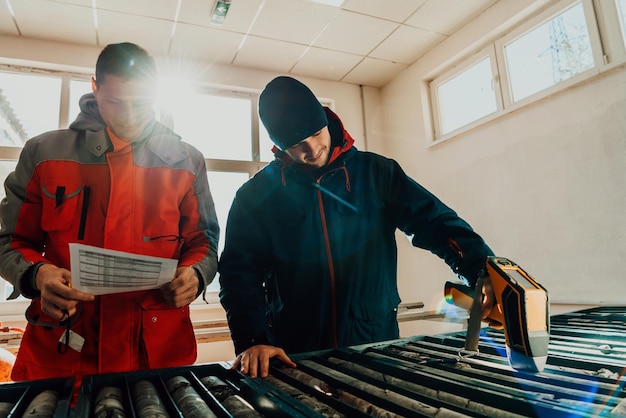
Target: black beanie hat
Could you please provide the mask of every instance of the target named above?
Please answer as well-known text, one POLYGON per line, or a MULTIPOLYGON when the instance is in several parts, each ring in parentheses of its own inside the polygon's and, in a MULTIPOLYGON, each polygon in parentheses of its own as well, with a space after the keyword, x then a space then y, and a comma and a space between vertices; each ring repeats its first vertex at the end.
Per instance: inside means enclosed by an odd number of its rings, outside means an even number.
POLYGON ((328 119, 322 106, 309 88, 294 78, 284 76, 280 76, 268 83, 259 98, 259 114, 262 121, 271 139, 282 151, 304 140, 329 124, 328 119))

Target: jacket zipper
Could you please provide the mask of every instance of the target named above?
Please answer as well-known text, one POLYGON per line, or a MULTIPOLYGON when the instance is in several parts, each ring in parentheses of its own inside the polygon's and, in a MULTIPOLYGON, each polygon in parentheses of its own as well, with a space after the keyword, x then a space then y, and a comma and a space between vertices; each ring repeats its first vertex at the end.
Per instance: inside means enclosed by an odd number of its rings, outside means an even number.
MULTIPOLYGON (((338 348, 337 335, 337 316, 336 299, 335 276, 333 261, 331 252, 327 226, 321 190, 317 187, 317 195, 325 244, 330 275, 331 286, 331 290, 332 332, 333 348, 338 348)), ((316 185, 320 187, 321 178, 316 179, 316 185)))
POLYGON ((86 221, 88 208, 89 204, 90 196, 90 186, 84 186, 83 202, 82 207, 81 213, 80 224, 78 234, 78 240, 84 240, 86 221))

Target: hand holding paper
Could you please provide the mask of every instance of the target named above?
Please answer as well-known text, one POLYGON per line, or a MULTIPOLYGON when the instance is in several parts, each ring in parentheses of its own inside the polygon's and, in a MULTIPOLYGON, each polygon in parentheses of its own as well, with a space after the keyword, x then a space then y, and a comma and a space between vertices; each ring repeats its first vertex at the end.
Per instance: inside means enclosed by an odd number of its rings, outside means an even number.
POLYGON ((188 305, 194 301, 198 294, 199 280, 193 268, 189 267, 179 267, 176 271, 176 275, 173 280, 161 287, 162 294, 167 302, 173 306, 180 307, 188 305))
POLYGON ((69 243, 71 262, 72 286, 77 290, 95 295, 109 294, 141 290, 156 289, 169 282, 174 278, 178 260, 146 256, 119 251, 109 250, 81 244, 69 243))

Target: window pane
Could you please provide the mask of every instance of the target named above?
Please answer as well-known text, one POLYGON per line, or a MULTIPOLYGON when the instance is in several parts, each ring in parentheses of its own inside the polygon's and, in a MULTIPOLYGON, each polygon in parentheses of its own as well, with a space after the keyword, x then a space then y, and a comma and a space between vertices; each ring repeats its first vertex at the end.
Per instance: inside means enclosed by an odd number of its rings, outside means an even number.
POLYGON ((61 78, 47 77, 39 75, 6 72, 0 71, 0 146, 22 146, 27 139, 47 131, 58 129, 59 125, 61 82, 61 78))
POLYGON ((487 57, 441 85, 437 89, 438 101, 441 129, 443 135, 456 129, 479 119, 497 110, 496 98, 492 83, 493 78, 490 58, 487 57))
POLYGON ((175 132, 182 136, 183 140, 193 145, 201 151, 206 158, 216 159, 252 161, 251 120, 251 101, 247 99, 220 96, 198 93, 191 93, 185 97, 184 103, 177 106, 172 106, 173 127, 175 132))
POLYGON ((561 81, 566 80, 594 66, 592 50, 582 4, 578 4, 524 35, 508 45, 504 49, 512 92, 512 100, 517 101, 549 87, 561 81))
POLYGON ((70 105, 68 119, 69 123, 73 122, 76 118, 80 112, 79 104, 79 100, 81 96, 87 93, 91 93, 92 89, 91 82, 83 80, 71 80, 70 85, 70 105))
POLYGON ((622 35, 625 45, 626 43, 626 0, 617 0, 617 5, 618 13, 620 17, 620 23, 622 31, 622 35))
MULTIPOLYGON (((236 192, 242 184, 246 182, 249 177, 248 173, 207 171, 209 184, 214 201, 217 216, 220 227, 220 239, 218 247, 218 258, 220 256, 224 246, 224 240, 228 213, 236 192)), ((208 288, 211 291, 219 291, 219 281, 217 276, 208 288)))

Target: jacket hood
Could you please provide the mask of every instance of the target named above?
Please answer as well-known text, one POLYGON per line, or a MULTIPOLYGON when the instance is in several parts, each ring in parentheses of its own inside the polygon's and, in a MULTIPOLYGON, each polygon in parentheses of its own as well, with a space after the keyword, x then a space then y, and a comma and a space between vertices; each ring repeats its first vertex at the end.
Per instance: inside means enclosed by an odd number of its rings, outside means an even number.
POLYGON ((326 113, 329 121, 329 129, 331 136, 331 146, 332 148, 330 157, 327 165, 329 165, 339 157, 353 147, 354 143, 354 140, 345 128, 340 118, 333 111, 326 107, 323 107, 326 113))
POLYGON ((92 93, 89 93, 82 96, 79 100, 80 112, 76 119, 71 123, 70 128, 75 130, 98 131, 102 130, 106 128, 106 124, 100 115, 99 112, 96 100, 92 93))
MULTIPOLYGON (((96 100, 91 92, 82 96, 79 101, 80 108, 81 112, 70 126, 70 130, 85 131, 86 146, 94 155, 101 156, 111 147, 111 143, 106 132, 107 125, 100 115, 96 100)), ((165 161, 172 164, 188 158, 188 152, 179 146, 181 137, 166 126, 153 119, 145 128, 136 142, 148 142, 153 151, 165 161)))
MULTIPOLYGON (((340 156, 344 154, 354 146, 354 140, 345 128, 339 116, 327 107, 323 107, 328 119, 328 126, 331 137, 331 150, 329 160, 326 167, 336 160, 340 156)), ((283 151, 276 146, 275 145, 272 149, 276 159, 287 165, 294 164, 294 161, 283 151)))

